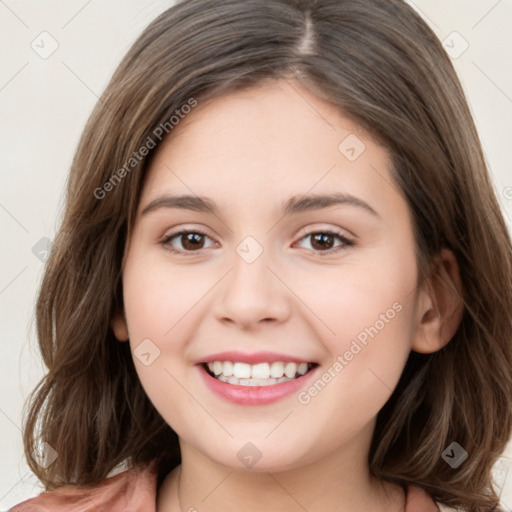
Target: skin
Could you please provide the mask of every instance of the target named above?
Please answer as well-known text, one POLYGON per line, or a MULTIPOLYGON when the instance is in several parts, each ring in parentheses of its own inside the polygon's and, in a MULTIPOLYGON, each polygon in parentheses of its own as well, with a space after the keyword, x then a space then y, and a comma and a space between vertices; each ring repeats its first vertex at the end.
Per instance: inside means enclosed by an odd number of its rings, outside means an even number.
MULTIPOLYGON (((393 182, 388 151, 340 112, 293 81, 278 80, 200 103, 173 131, 157 151, 149 169, 123 264, 124 311, 117 313, 111 325, 119 342, 129 341, 132 351, 147 338, 161 353, 147 366, 134 356, 136 371, 152 403, 180 438, 182 464, 168 475, 158 492, 157 510, 246 511, 403 511, 405 496, 401 487, 377 480, 369 474, 367 457, 377 414, 394 390, 411 350, 427 353, 440 349, 453 336, 462 312, 455 293, 434 278, 419 284, 410 208, 393 182), (319 377, 350 348, 352 341, 397 302, 402 308, 308 404, 299 403, 296 392, 266 406, 235 405, 212 393, 203 382, 194 363, 201 358, 224 350, 271 351, 297 355, 320 365, 319 377), (377 216, 358 206, 344 204, 282 216, 281 203, 294 196, 336 192, 355 195, 374 209, 377 216), (144 208, 163 193, 195 195, 212 199, 219 207, 218 214, 163 207, 142 215, 144 208), (237 246, 251 235, 264 252, 250 265, 236 253, 237 246), (348 135, 356 135, 367 148, 352 162, 337 148, 348 135), (236 454, 249 441, 263 454, 250 470, 241 463, 236 454), (207 237, 199 238, 198 249, 179 236, 164 245, 161 240, 183 229, 206 231, 207 237), (346 246, 335 236, 320 245, 311 234, 335 230, 355 243, 346 246), (190 254, 172 254, 171 248, 190 254)), ((459 282, 457 265, 451 253, 443 251, 439 265, 455 283, 459 282)))

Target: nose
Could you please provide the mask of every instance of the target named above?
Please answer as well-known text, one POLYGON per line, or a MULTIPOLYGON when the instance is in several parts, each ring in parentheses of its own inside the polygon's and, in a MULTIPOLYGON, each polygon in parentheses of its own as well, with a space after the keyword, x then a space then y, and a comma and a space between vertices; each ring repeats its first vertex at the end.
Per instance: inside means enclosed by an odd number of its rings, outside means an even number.
MULTIPOLYGON (((281 276, 279 269, 269 267, 265 250, 255 261, 249 263, 237 254, 234 255, 232 268, 223 281, 213 306, 216 319, 221 322, 234 324, 244 329, 256 328, 261 324, 270 322, 279 323, 286 321, 290 314, 291 306, 291 301, 293 294, 287 286, 285 276, 281 276)), ((271 267, 277 267, 273 263, 271 267)))

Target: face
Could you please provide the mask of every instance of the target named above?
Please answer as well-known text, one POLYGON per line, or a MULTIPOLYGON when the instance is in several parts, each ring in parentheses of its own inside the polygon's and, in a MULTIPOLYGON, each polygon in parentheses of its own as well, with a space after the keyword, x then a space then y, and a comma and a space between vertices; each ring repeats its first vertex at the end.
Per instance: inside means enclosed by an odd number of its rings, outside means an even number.
POLYGON ((123 266, 124 315, 115 318, 114 331, 120 341, 129 339, 138 375, 146 393, 163 418, 179 435, 180 441, 211 460, 230 467, 243 467, 245 454, 261 457, 254 470, 275 470, 295 468, 334 453, 369 445, 376 416, 395 388, 410 351, 418 318, 417 268, 410 212, 391 175, 388 152, 352 121, 296 83, 279 80, 201 103, 183 119, 159 149, 149 168, 123 266), (212 374, 223 372, 225 382, 208 374, 208 361, 212 374), (187 200, 172 200, 178 196, 192 196, 187 200), (288 380, 277 383, 278 374, 288 380))

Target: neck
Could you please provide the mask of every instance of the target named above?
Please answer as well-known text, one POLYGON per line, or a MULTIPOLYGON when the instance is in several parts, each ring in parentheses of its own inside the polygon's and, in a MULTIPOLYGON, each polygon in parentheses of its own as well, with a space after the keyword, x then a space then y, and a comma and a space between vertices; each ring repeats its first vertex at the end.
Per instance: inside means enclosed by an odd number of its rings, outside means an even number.
POLYGON ((354 438, 348 445, 329 452, 326 456, 290 469, 256 471, 256 466, 250 470, 242 470, 218 464, 180 439, 183 463, 168 475, 159 490, 157 504, 157 512, 212 512, 220 510, 224 512, 254 512, 262 510, 288 512, 303 510, 310 512, 333 510, 340 512, 385 512, 404 509, 405 497, 402 487, 375 479, 369 473, 367 459, 368 452, 354 438))

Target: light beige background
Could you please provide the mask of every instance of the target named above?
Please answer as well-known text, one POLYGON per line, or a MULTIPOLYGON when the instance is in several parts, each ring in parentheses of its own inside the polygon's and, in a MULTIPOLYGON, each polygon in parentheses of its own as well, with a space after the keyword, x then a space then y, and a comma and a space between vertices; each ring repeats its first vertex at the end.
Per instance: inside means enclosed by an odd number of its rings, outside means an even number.
MULTIPOLYGON (((0 0, 0 174, 0 222, 2 250, 0 254, 0 334, 1 346, 0 369, 0 510, 5 510, 22 500, 38 494, 42 489, 24 461, 20 429, 23 402, 43 373, 31 321, 37 288, 44 265, 31 249, 43 238, 53 239, 61 210, 64 186, 73 153, 86 119, 120 59, 144 27, 161 12, 171 5, 173 1, 95 0, 68 1, 0 0), (53 38, 59 46, 51 56, 44 55, 51 48, 53 38), (43 58, 32 48, 31 43, 43 54, 43 58), (51 36, 39 35, 46 30, 51 36)), ((510 154, 512 139, 512 0, 416 0, 411 2, 442 40, 446 40, 473 111, 507 222, 512 227, 512 175, 510 154)), ((497 478, 504 483, 502 500, 507 510, 512 510, 512 470, 508 471, 512 450, 508 451, 500 462, 497 478)))

